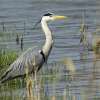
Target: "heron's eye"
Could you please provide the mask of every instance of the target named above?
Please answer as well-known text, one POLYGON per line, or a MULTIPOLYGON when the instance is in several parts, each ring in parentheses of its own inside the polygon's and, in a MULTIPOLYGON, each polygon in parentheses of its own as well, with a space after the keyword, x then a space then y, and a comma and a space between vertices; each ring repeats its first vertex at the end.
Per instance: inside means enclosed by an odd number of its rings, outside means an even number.
POLYGON ((49 17, 52 17, 52 15, 49 15, 49 17))

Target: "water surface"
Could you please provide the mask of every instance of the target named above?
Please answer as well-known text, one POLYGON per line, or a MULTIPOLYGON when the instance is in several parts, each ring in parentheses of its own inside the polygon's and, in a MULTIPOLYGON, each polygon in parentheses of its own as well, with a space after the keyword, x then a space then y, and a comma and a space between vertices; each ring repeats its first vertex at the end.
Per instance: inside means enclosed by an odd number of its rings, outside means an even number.
MULTIPOLYGON (((42 15, 48 12, 51 12, 55 14, 64 15, 69 17, 68 21, 67 19, 61 21, 57 21, 49 23, 49 26, 52 30, 53 35, 54 39, 54 46, 50 56, 48 60, 48 63, 53 64, 51 63, 58 62, 65 58, 71 58, 74 62, 77 70, 82 70, 77 74, 81 75, 82 73, 83 77, 83 81, 80 75, 79 80, 75 81, 72 81, 72 83, 70 87, 71 95, 75 95, 77 100, 81 100, 80 93, 81 95, 82 90, 86 89, 88 83, 87 78, 90 74, 88 73, 90 72, 83 72, 92 68, 93 62, 92 64, 93 53, 89 52, 85 52, 81 51, 80 46, 80 28, 81 20, 84 13, 85 22, 88 26, 88 31, 90 32, 94 32, 96 28, 99 24, 99 19, 100 13, 99 15, 100 9, 100 1, 88 0, 40 0, 0 0, 0 31, 2 31, 10 33, 12 34, 10 36, 6 36, 6 38, 0 38, 0 48, 6 49, 7 50, 11 50, 19 52, 21 52, 20 46, 16 44, 16 33, 18 33, 20 38, 21 38, 23 34, 23 49, 25 50, 33 46, 36 46, 41 47, 43 44, 45 40, 44 35, 41 28, 41 25, 38 25, 36 29, 32 29, 37 21, 40 20, 42 15), (83 61, 79 59, 85 54, 87 59, 83 61), (85 73, 86 73, 87 76, 85 76, 85 73)), ((69 83, 65 81, 61 82, 61 81, 56 84, 55 83, 55 88, 54 88, 56 92, 55 95, 60 96, 58 95, 63 95, 64 89, 67 89, 65 84, 69 83)), ((53 95, 52 91, 52 85, 54 84, 49 84, 48 87, 49 94, 47 95, 53 95)), ((63 74, 62 75, 63 78, 64 74, 61 70, 59 74, 63 74)), ((17 90, 15 91, 20 91, 21 94, 21 90, 17 90)), ((100 90, 99 90, 97 94, 100 93, 100 90)), ((58 64, 59 68, 61 65, 58 64)), ((46 83, 45 86, 46 88, 46 83)))

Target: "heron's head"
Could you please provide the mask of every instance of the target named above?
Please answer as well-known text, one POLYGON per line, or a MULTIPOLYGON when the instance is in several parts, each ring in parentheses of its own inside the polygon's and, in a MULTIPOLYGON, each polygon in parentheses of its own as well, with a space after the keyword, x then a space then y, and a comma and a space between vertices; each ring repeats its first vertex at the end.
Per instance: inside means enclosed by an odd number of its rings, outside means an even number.
POLYGON ((51 13, 46 13, 48 14, 44 14, 42 18, 43 21, 51 21, 64 19, 66 18, 66 16, 56 15, 55 15, 51 13))
POLYGON ((51 13, 47 13, 45 14, 44 14, 40 20, 34 25, 34 29, 41 21, 46 21, 46 22, 50 21, 59 20, 67 18, 66 16, 56 15, 55 15, 51 13))

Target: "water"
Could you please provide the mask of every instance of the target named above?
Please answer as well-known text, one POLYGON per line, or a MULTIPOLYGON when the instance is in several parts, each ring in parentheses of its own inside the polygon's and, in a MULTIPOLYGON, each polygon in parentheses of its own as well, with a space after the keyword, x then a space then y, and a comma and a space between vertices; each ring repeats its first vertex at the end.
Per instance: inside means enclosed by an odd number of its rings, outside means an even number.
MULTIPOLYGON (((38 25, 36 29, 32 29, 37 21, 40 20, 41 16, 46 13, 49 12, 51 12, 55 14, 64 15, 69 17, 69 19, 66 19, 61 21, 57 21, 49 23, 49 26, 52 30, 54 38, 54 46, 52 50, 51 54, 48 60, 48 63, 52 63, 56 61, 58 62, 63 59, 66 58, 71 58, 74 62, 77 70, 78 70, 82 69, 87 70, 87 66, 91 68, 91 63, 93 56, 94 55, 90 52, 86 54, 86 56, 88 60, 82 61, 80 61, 81 56, 80 45, 79 40, 80 42, 80 34, 79 30, 80 30, 81 19, 83 14, 85 14, 85 22, 88 26, 89 27, 88 31, 90 32, 94 32, 96 28, 99 23, 100 1, 90 0, 42 0, 0 0, 0 31, 4 31, 14 33, 18 33, 20 38, 22 37, 22 33, 23 35, 23 47, 25 51, 28 47, 37 46, 41 47, 42 44, 43 46, 44 40, 45 38, 40 25, 38 25), (4 23, 4 28, 3 26, 4 23)), ((5 48, 3 49, 11 50, 19 52, 21 52, 20 47, 21 46, 16 45, 16 34, 12 34, 14 35, 8 36, 9 37, 8 39, 4 38, 0 38, 0 48, 5 48)), ((77 100, 81 100, 80 99, 79 95, 81 90, 79 86, 78 89, 74 87, 75 88, 71 95, 76 95, 77 99, 77 100)), ((63 88, 63 92, 65 87, 64 88, 61 82, 55 85, 56 89, 57 92, 60 92, 61 95, 62 93, 59 88, 59 87, 63 88)), ((80 81, 73 81, 73 85, 79 84, 83 83, 80 81)), ((85 84, 85 81, 82 85, 87 84, 87 80, 85 84)), ((81 73, 82 75, 82 72, 78 73, 80 74, 81 73)), ((55 94, 58 95, 60 95, 59 94, 55 94)), ((65 82, 63 83, 64 84, 65 84, 65 82)))

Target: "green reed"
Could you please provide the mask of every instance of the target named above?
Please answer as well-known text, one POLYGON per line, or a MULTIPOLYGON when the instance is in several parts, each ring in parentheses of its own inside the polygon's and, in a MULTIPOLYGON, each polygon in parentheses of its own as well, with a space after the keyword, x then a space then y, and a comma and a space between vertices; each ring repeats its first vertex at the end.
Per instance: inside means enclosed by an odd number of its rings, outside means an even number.
POLYGON ((13 52, 7 52, 3 50, 1 50, 0 53, 0 71, 3 69, 7 69, 9 66, 17 57, 18 56, 17 53, 12 51, 13 52))

